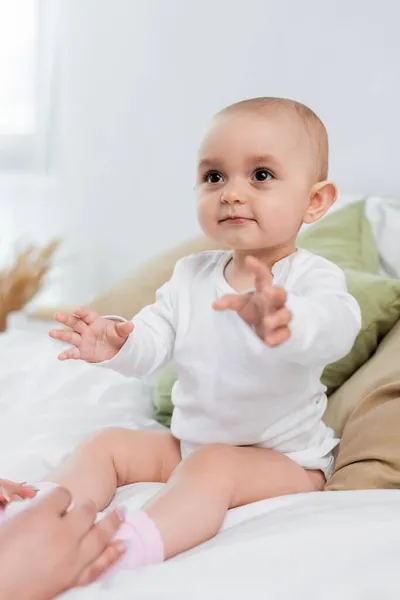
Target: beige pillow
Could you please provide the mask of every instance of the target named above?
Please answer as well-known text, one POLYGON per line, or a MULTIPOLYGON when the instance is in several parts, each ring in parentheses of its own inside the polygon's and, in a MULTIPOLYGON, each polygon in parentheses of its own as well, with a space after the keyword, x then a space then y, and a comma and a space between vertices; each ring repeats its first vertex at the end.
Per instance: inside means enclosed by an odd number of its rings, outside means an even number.
MULTIPOLYGON (((135 271, 133 275, 124 279, 119 283, 94 298, 90 305, 98 314, 115 314, 130 319, 145 306, 153 303, 157 289, 165 282, 171 278, 176 262, 185 256, 207 250, 221 249, 221 245, 214 242, 203 235, 198 235, 158 255, 145 263, 135 271)), ((46 320, 52 319, 56 311, 73 312, 75 306, 53 306, 34 309, 29 315, 35 318, 46 320)))
POLYGON ((326 485, 326 490, 368 489, 400 487, 400 322, 394 326, 381 343, 374 356, 357 371, 341 388, 331 395, 324 420, 342 437, 333 475, 326 485))

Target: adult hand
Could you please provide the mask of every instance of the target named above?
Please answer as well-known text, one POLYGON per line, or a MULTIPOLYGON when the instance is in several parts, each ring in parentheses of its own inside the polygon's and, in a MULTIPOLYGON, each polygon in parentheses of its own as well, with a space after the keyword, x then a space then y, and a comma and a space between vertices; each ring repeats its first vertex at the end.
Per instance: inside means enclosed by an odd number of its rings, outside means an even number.
POLYGON ((6 504, 7 503, 14 499, 23 499, 32 498, 36 495, 37 491, 36 489, 30 486, 23 483, 18 483, 8 480, 4 479, 0 479, 0 503, 6 504))
POLYGON ((77 506, 70 512, 66 512, 71 502, 71 494, 63 488, 57 488, 38 502, 4 523, 0 527, 0 600, 49 600, 71 587, 89 584, 121 557, 124 551, 124 546, 121 540, 113 542, 112 538, 119 528, 122 520, 116 510, 111 512, 95 525, 96 514, 94 506, 88 504, 77 506))
POLYGON ((256 258, 249 256, 246 261, 247 268, 254 273, 256 291, 244 294, 228 294, 217 300, 213 305, 214 309, 219 311, 228 310, 236 311, 247 324, 253 327, 256 333, 265 344, 272 347, 280 345, 290 337, 289 324, 292 318, 290 311, 286 308, 286 293, 283 288, 272 285, 272 276, 268 268, 256 258))
POLYGON ((55 320, 69 327, 72 331, 55 329, 49 332, 50 337, 69 343, 73 346, 59 354, 59 360, 76 359, 92 363, 96 363, 111 359, 119 352, 134 328, 132 321, 119 322, 103 318, 91 309, 79 307, 72 316, 65 313, 56 313, 55 320))

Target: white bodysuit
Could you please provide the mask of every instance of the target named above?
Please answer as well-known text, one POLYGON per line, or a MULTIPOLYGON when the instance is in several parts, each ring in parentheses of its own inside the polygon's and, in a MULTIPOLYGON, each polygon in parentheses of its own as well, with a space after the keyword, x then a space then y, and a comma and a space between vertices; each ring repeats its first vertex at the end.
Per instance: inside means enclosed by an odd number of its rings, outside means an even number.
POLYGON ((115 358, 100 364, 128 376, 145 377, 160 369, 173 359, 179 377, 172 390, 173 411, 171 433, 181 441, 183 456, 200 445, 210 443, 224 443, 237 446, 253 445, 270 448, 285 454, 305 468, 323 470, 328 478, 333 466, 332 451, 339 441, 322 420, 327 401, 320 379, 324 367, 345 355, 350 351, 361 324, 361 316, 357 301, 347 292, 344 274, 335 264, 299 248, 295 253, 276 263, 272 269, 273 284, 284 287, 288 294, 287 306, 292 313, 291 336, 288 341, 275 348, 267 347, 249 326, 233 311, 216 312, 212 307, 213 301, 228 293, 236 293, 224 278, 224 269, 231 256, 231 252, 221 251, 204 252, 181 259, 176 265, 172 278, 158 290, 155 304, 146 307, 133 318, 135 329, 115 358))

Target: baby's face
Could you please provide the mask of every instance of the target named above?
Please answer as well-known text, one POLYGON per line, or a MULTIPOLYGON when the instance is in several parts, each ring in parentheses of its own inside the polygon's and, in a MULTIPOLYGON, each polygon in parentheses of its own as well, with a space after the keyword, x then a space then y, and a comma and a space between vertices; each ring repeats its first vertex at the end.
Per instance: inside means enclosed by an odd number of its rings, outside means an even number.
POLYGON ((206 235, 222 244, 237 250, 280 249, 292 248, 309 203, 313 179, 312 156, 309 139, 300 122, 292 116, 278 111, 268 113, 244 111, 238 111, 217 116, 200 147, 196 190, 199 221, 206 235))

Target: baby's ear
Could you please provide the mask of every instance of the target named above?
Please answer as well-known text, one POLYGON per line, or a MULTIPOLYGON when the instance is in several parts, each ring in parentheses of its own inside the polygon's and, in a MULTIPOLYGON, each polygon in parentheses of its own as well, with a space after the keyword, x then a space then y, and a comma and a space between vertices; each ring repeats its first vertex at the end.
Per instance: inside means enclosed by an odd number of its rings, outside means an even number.
POLYGON ((323 181, 314 185, 311 190, 309 204, 305 215, 303 221, 307 224, 313 223, 322 217, 336 201, 337 195, 337 189, 335 184, 329 181, 323 181))

